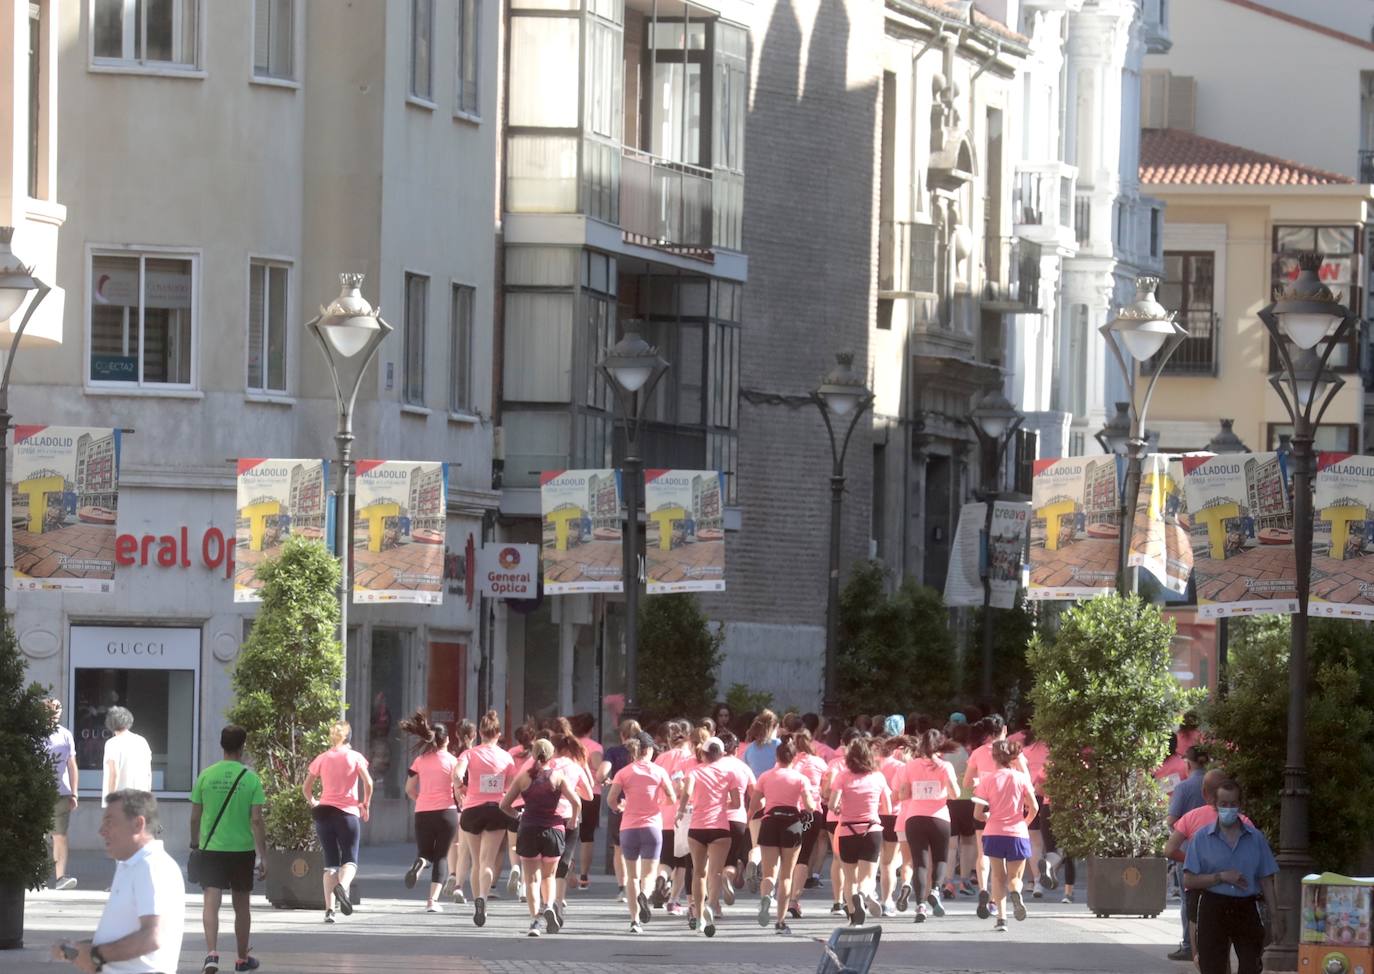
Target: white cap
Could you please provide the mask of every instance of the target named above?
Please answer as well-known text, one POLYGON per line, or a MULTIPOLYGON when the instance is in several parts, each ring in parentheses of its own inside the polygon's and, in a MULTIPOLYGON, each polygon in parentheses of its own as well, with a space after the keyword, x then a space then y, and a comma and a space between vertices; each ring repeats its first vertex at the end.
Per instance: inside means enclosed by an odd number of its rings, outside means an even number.
POLYGON ((719 737, 713 736, 706 740, 704 746, 704 750, 709 751, 718 751, 723 753, 725 748, 723 743, 719 737))

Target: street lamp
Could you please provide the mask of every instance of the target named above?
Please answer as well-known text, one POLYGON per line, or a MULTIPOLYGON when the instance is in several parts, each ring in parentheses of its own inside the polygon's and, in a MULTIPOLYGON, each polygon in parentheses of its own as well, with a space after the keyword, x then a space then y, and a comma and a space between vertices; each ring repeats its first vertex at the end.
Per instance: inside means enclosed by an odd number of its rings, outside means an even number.
POLYGON ((1006 449, 1024 420, 1024 416, 1005 398, 1000 389, 991 389, 982 396, 967 419, 979 442, 982 452, 981 461, 982 485, 977 498, 986 505, 984 533, 986 555, 981 566, 984 591, 982 622, 982 665, 981 686, 983 702, 992 701, 993 686, 993 627, 990 615, 992 588, 992 537, 994 504, 1000 494, 1000 473, 1006 449))
POLYGON ((640 321, 626 321, 624 337, 609 349, 597 366, 598 371, 613 389, 626 430, 626 453, 621 465, 627 515, 626 528, 622 536, 623 571, 626 601, 625 646, 625 689, 622 716, 626 719, 638 718, 640 711, 638 698, 637 675, 639 577, 638 567, 639 523, 643 482, 643 462, 639 454, 639 435, 643 421, 643 406, 670 365, 658 355, 658 350, 639 335, 640 321))
POLYGON ((1115 402, 1116 412, 1095 435, 1095 439, 1106 453, 1125 457, 1129 451, 1128 447, 1131 431, 1130 404, 1126 402, 1115 402))
POLYGON ((1128 463, 1119 536, 1119 558, 1118 589, 1124 596, 1130 589, 1128 563, 1136 501, 1140 483, 1142 460, 1148 445, 1144 424, 1155 386, 1170 357, 1187 335, 1186 329, 1175 321, 1175 313, 1165 309, 1154 296, 1160 280, 1152 277, 1141 277, 1136 280, 1137 293, 1134 301, 1121 309, 1113 320, 1098 329, 1111 348, 1125 380, 1128 394, 1127 408, 1129 431, 1125 444, 1128 463), (1138 374, 1143 364, 1153 357, 1155 361, 1141 402, 1137 408, 1136 391, 1138 374))
POLYGON ((1326 366, 1335 348, 1358 327, 1358 320, 1318 278, 1324 255, 1308 252, 1299 256, 1299 277, 1258 313, 1278 351, 1281 367, 1269 380, 1287 409, 1293 428, 1291 443, 1294 536, 1298 609, 1291 621, 1286 757, 1281 802, 1278 901, 1284 936, 1265 951, 1265 970, 1296 971, 1302 877, 1313 868, 1309 850, 1309 794, 1306 764, 1306 711, 1308 688, 1307 640, 1309 587, 1312 552, 1312 482, 1315 475, 1314 440, 1317 426, 1344 382, 1326 366), (1316 346, 1329 336, 1325 348, 1318 354, 1316 346), (1295 355, 1289 348, 1289 342, 1299 350, 1295 355))
POLYGON ((843 351, 836 354, 837 366, 825 378, 812 397, 820 411, 828 434, 832 453, 831 502, 828 591, 827 595, 823 714, 830 719, 839 715, 839 705, 836 676, 842 505, 845 481, 844 463, 851 437, 860 419, 875 400, 863 377, 853 370, 853 352, 843 351), (837 439, 835 419, 843 420, 846 416, 850 417, 842 439, 837 439))
POLYGON ((349 468, 354 437, 352 429, 353 408, 364 374, 383 342, 393 329, 360 293, 364 274, 345 273, 340 275, 341 291, 336 299, 305 325, 319 343, 328 364, 336 395, 338 422, 335 438, 337 450, 335 545, 342 564, 339 591, 339 637, 343 658, 340 680, 341 700, 341 719, 346 716, 347 668, 347 621, 350 592, 351 514, 349 500, 349 468))
MULTIPOLYGON (((33 269, 22 264, 11 250, 14 227, 0 227, 0 319, 11 319, 31 292, 33 298, 16 328, 11 324, 12 335, 0 384, 0 488, 8 491, 7 448, 12 416, 9 410, 8 397, 12 370, 17 350, 28 347, 48 347, 61 343, 60 330, 55 337, 25 331, 35 311, 50 291, 50 287, 33 277, 33 269)), ((0 555, 7 550, 12 528, 8 514, 3 515, 3 532, 0 536, 0 555)), ((5 578, 0 577, 0 627, 7 623, 5 578)), ((7 501, 0 511, 7 511, 7 501)))

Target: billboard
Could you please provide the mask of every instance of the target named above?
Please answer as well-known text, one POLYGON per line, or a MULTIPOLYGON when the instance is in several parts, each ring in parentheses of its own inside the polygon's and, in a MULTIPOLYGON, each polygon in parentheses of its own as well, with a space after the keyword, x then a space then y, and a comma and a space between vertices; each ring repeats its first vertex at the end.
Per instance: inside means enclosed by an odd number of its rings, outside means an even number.
POLYGON ((1115 457, 1073 458, 1039 460, 1035 461, 1030 519, 1030 576, 1027 597, 1033 600, 1072 600, 1088 598, 1114 590, 1117 581, 1121 513, 1118 464, 1115 457))
POLYGON ((353 495, 353 601, 360 604, 383 603, 441 604, 443 591, 445 531, 447 504, 447 464, 435 461, 387 461, 358 460, 353 495))
POLYGON ((295 535, 323 541, 326 529, 328 463, 318 459, 284 459, 240 458, 237 465, 237 497, 234 602, 254 602, 259 600, 258 590, 262 583, 257 573, 259 564, 278 555, 286 538, 295 535))
POLYGON ((541 472, 542 550, 544 589, 547 595, 589 593, 618 593, 623 591, 623 564, 620 486, 618 472, 612 469, 580 469, 541 472))
POLYGON ((1309 605, 1309 615, 1374 620, 1374 458, 1358 455, 1322 452, 1318 456, 1314 488, 1313 551, 1309 605))
POLYGON ((693 470, 647 470, 645 474, 644 504, 646 528, 646 593, 651 594, 704 591, 717 592, 725 590, 725 541, 723 513, 724 481, 721 472, 693 470))
POLYGON ((1136 501, 1128 564, 1149 571, 1165 589, 1181 595, 1186 593, 1193 566, 1193 551, 1189 535, 1190 521, 1183 483, 1183 466, 1180 458, 1161 454, 1151 454, 1143 459, 1140 487, 1136 501))

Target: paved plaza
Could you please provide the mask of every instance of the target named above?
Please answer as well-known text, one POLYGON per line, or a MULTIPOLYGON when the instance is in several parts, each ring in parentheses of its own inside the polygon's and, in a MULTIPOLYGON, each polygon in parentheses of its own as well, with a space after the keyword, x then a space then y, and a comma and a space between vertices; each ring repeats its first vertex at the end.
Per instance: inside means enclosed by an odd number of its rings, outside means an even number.
MULTIPOLYGON (((822 949, 819 943, 838 923, 829 914, 829 888, 808 891, 794 936, 785 939, 759 927, 754 918, 756 899, 743 894, 721 923, 713 940, 689 931, 684 920, 656 911, 643 936, 630 936, 624 907, 614 902, 615 886, 608 877, 594 877, 591 890, 570 893, 566 928, 557 935, 527 938, 527 909, 506 897, 503 883, 483 929, 471 924, 471 906, 446 905, 442 915, 425 914, 422 887, 406 891, 400 878, 414 851, 408 846, 364 847, 359 882, 363 900, 353 916, 329 927, 315 911, 276 911, 260 895, 254 895, 253 946, 265 973, 342 974, 401 971, 423 974, 601 974, 641 970, 661 974, 700 974, 717 971, 769 974, 815 971, 822 949)), ((895 974, 957 974, 1031 972, 1042 974, 1184 972, 1190 968, 1167 961, 1164 956, 1178 942, 1177 901, 1158 919, 1121 918, 1097 919, 1087 912, 1081 887, 1074 905, 1059 904, 1057 893, 1028 902, 1029 918, 1000 936, 975 916, 973 901, 963 897, 949 905, 949 916, 917 925, 908 913, 884 921, 883 941, 874 971, 895 974)), ((0 954, 3 974, 46 974, 67 969, 47 961, 47 945, 63 937, 87 937, 95 927, 114 864, 93 853, 79 853, 71 867, 82 883, 75 891, 29 893, 26 910, 26 949, 0 954)), ((188 897, 180 972, 198 972, 204 953, 199 894, 188 897)), ((232 915, 226 904, 221 914, 221 960, 232 951, 232 915)))

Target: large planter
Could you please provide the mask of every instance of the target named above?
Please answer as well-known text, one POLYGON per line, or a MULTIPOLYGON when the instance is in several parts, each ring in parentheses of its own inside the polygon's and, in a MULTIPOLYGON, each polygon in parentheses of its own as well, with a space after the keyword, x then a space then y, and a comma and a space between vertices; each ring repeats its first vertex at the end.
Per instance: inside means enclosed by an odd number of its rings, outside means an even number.
MULTIPOLYGON (((278 909, 324 909, 322 882, 323 865, 321 852, 317 850, 289 851, 269 848, 266 855, 267 875, 265 882, 265 895, 269 902, 278 909)), ((361 901, 356 880, 350 888, 350 899, 355 905, 361 901)))
POLYGON ((0 949, 21 949, 23 945, 25 891, 23 886, 0 882, 0 949))
POLYGON ((1087 903, 1089 910, 1099 917, 1118 915, 1138 916, 1152 918, 1163 912, 1167 904, 1168 860, 1161 857, 1139 858, 1118 858, 1092 857, 1087 860, 1087 903))

